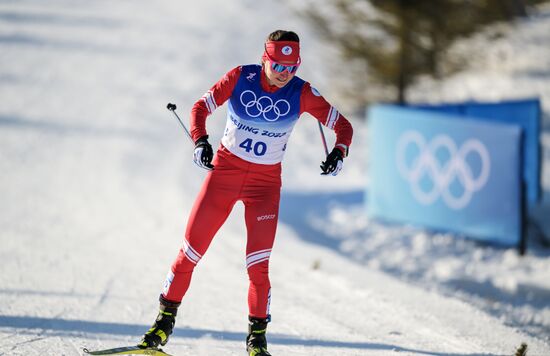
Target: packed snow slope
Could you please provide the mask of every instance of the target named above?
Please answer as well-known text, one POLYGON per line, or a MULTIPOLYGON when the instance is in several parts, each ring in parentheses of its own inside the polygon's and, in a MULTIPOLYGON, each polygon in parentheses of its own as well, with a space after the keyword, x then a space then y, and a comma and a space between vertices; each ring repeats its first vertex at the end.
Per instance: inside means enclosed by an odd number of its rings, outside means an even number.
MULTIPOLYGON (((165 108, 168 100, 177 104, 184 119, 195 101, 232 66, 259 61, 265 36, 276 28, 294 29, 301 34, 304 64, 299 72, 331 100, 330 87, 319 42, 288 8, 278 1, 118 1, 20 0, 0 2, 0 261, 0 355, 82 355, 81 347, 104 348, 136 343, 156 317, 157 299, 166 273, 179 248, 189 210, 205 174, 191 162, 192 148, 176 121, 165 108)), ((411 227, 385 226, 363 216, 366 157, 365 127, 358 120, 352 154, 339 177, 320 177, 318 165, 324 157, 315 121, 306 115, 296 127, 284 165, 282 210, 276 245, 271 261, 273 322, 269 326, 270 349, 274 355, 510 355, 523 340, 529 344, 531 355, 550 355, 550 348, 539 328, 527 329, 520 317, 541 314, 540 327, 548 326, 548 297, 548 270, 548 257, 541 249, 520 260, 510 251, 498 250, 411 227), (456 295, 444 287, 448 277, 472 281, 471 272, 489 266, 479 286, 509 287, 510 311, 518 313, 519 320, 491 311, 467 288, 456 295), (523 298, 518 308, 514 285, 520 292, 523 285, 536 286, 535 299, 523 298), (462 269, 468 263, 474 270, 462 269)), ((193 284, 181 308, 175 332, 166 350, 175 355, 243 355, 247 309, 243 208, 238 205, 195 272, 193 284)), ((207 121, 213 142, 218 141, 224 125, 225 108, 221 108, 207 121)), ((550 185, 545 169, 545 191, 550 185)))

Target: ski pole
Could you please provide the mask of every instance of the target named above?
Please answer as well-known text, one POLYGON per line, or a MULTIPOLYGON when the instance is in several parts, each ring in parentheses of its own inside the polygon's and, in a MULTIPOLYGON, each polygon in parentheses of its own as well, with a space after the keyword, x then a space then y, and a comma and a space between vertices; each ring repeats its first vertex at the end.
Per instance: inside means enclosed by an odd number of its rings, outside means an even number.
POLYGON ((327 157, 329 154, 329 153, 326 140, 322 127, 321 122, 318 121, 318 124, 322 141, 326 155, 327 157))
POLYGON ((190 133, 187 128, 183 122, 180 118, 175 111, 177 107, 176 106, 176 105, 172 103, 168 103, 167 105, 167 109, 171 111, 175 116, 185 131, 187 135, 187 136, 191 141, 194 145, 194 142, 190 133))

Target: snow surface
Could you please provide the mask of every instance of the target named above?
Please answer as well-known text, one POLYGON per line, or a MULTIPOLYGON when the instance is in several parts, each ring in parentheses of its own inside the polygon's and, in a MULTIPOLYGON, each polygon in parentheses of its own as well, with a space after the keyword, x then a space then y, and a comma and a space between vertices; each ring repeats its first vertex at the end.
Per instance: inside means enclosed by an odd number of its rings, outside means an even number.
MULTIPOLYGON (((165 108, 167 101, 178 103, 178 112, 185 118, 193 102, 232 66, 258 61, 265 36, 275 28, 293 29, 301 34, 304 64, 299 72, 331 100, 330 72, 324 70, 324 45, 283 3, 272 1, 131 1, 7 0, 0 2, 0 343, 0 355, 80 355, 82 347, 103 348, 135 343, 153 321, 164 276, 179 247, 187 216, 205 173, 191 162, 192 149, 179 126, 165 108)), ((296 126, 284 164, 284 186, 279 230, 271 265, 273 322, 269 326, 270 349, 274 355, 510 355, 523 340, 530 345, 529 355, 550 355, 550 253, 532 232, 527 256, 520 258, 514 250, 491 247, 446 234, 437 234, 412 226, 387 225, 364 216, 367 150, 365 124, 354 118, 355 143, 339 177, 320 177, 318 166, 323 154, 315 120, 305 116, 296 126)), ((243 355, 246 326, 245 230, 242 207, 237 206, 198 267, 167 350, 176 355, 243 355)), ((528 21, 520 21, 496 40, 483 34, 471 40, 480 49, 479 66, 440 84, 424 81, 413 94, 415 100, 493 99, 540 95, 547 118, 550 111, 550 8, 544 6, 528 21), (495 55, 504 50, 506 61, 495 55)), ((547 235, 550 231, 550 132, 542 133, 544 201, 531 214, 547 235)), ((225 107, 209 118, 208 127, 214 140, 219 139, 225 120, 225 107)))

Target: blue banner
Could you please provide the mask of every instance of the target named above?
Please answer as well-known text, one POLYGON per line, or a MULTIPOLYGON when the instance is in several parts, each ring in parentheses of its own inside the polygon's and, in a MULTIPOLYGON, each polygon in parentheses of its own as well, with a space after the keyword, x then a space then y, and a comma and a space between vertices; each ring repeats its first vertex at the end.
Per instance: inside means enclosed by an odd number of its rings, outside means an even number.
POLYGON ((454 231, 476 239, 495 242, 505 245, 517 245, 521 237, 522 226, 521 221, 521 128, 515 125, 498 124, 472 120, 465 120, 451 115, 401 107, 380 105, 369 109, 369 167, 368 212, 372 216, 423 225, 435 229, 454 231))
POLYGON ((504 101, 491 103, 469 102, 450 104, 416 104, 409 107, 457 115, 467 119, 479 119, 484 121, 499 122, 518 125, 523 129, 523 176, 527 185, 527 202, 531 205, 537 204, 541 196, 541 186, 540 182, 541 168, 541 150, 539 142, 539 138, 541 114, 540 99, 523 99, 525 100, 504 101))

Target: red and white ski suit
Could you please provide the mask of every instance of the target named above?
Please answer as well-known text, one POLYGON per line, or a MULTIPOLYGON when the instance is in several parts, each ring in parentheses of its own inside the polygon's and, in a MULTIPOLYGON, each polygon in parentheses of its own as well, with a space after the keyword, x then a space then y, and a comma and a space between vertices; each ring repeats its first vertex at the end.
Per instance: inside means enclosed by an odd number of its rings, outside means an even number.
POLYGON ((263 69, 252 66, 240 66, 231 70, 199 100, 193 106, 190 119, 192 136, 194 140, 206 135, 206 118, 218 107, 230 99, 228 120, 225 134, 213 160, 214 169, 208 173, 190 214, 182 247, 168 274, 162 295, 167 301, 180 302, 188 289, 194 268, 206 251, 216 233, 225 221, 237 201, 244 202, 247 233, 246 264, 250 282, 248 297, 250 317, 265 318, 269 315, 270 285, 268 274, 269 260, 275 237, 277 225, 281 183, 281 160, 294 124, 286 124, 285 129, 271 130, 270 125, 276 127, 277 118, 295 105, 296 119, 305 111, 336 133, 336 145, 345 155, 351 142, 353 131, 349 121, 333 107, 308 83, 296 77, 301 82, 295 101, 289 100, 289 109, 280 103, 286 101, 267 98, 283 88, 269 85, 263 69), (243 123, 238 119, 239 111, 234 107, 239 98, 245 110, 260 110, 256 112, 248 111, 257 121, 243 123), (277 117, 270 117, 267 109, 273 109, 277 117), (280 147, 272 152, 265 147, 280 147), (267 143, 258 146, 258 141, 267 143), (255 89, 247 86, 256 85, 255 89))

